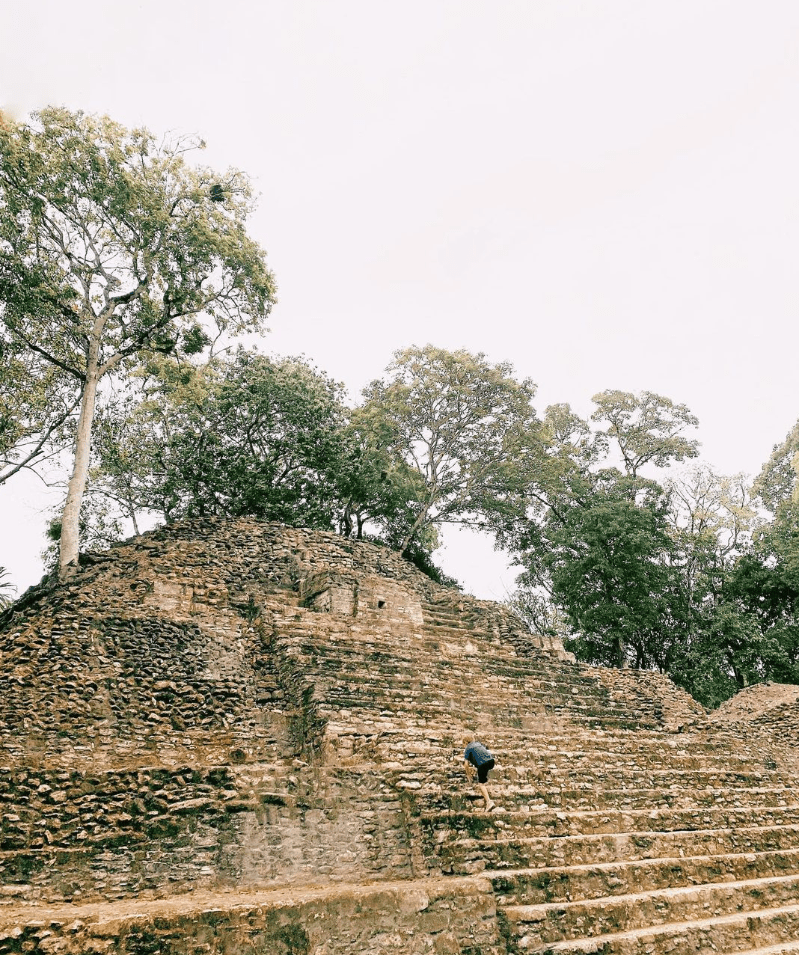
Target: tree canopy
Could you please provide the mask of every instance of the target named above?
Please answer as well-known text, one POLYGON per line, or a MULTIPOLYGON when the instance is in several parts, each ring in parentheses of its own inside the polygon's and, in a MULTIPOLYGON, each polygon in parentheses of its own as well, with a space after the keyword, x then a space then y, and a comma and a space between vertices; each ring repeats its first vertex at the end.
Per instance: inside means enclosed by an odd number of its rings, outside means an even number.
POLYGON ((62 574, 77 561, 80 508, 88 474, 90 442, 100 380, 109 375, 123 376, 149 355, 197 353, 218 337, 261 328, 275 298, 275 284, 259 246, 246 234, 245 223, 253 204, 248 178, 236 170, 221 174, 188 164, 186 155, 199 144, 183 139, 159 138, 144 128, 128 130, 109 119, 53 107, 34 114, 30 124, 0 124, 0 323, 15 352, 72 378, 81 396, 74 445, 74 464, 62 520, 60 565, 62 574), (209 195, 214 185, 221 186, 223 202, 209 195))
POLYGON ((512 461, 522 442, 539 427, 532 403, 536 388, 530 380, 516 381, 510 363, 491 364, 482 353, 474 355, 464 350, 451 352, 428 345, 397 351, 384 379, 373 381, 364 392, 363 420, 368 421, 373 432, 381 435, 386 447, 417 472, 425 488, 416 505, 413 519, 398 547, 403 551, 421 531, 450 522, 479 519, 493 499, 507 491, 507 481, 512 479, 512 461))
POLYGON ((109 404, 98 417, 90 492, 93 508, 84 516, 92 539, 100 539, 100 526, 114 511, 136 524, 146 511, 167 522, 184 516, 243 515, 363 537, 368 527, 393 547, 407 528, 422 485, 415 472, 383 447, 380 439, 345 402, 342 387, 302 358, 272 358, 241 349, 199 365, 160 356, 137 374, 139 386, 109 404))
MULTIPOLYGON (((541 433, 544 451, 528 471, 528 484, 512 506, 495 514, 496 532, 523 568, 519 590, 511 599, 524 618, 546 632, 559 633, 579 658, 596 664, 629 665, 666 671, 704 702, 716 704, 752 680, 789 671, 775 645, 789 641, 788 630, 775 628, 766 636, 763 622, 744 608, 738 575, 752 555, 762 522, 746 477, 718 475, 705 465, 686 469, 665 480, 662 469, 696 455, 698 442, 682 432, 697 422, 688 409, 652 392, 634 394, 608 390, 595 397, 597 407, 589 422, 581 419, 565 404, 547 408, 541 433)), ((774 554, 756 563, 762 573, 778 571, 774 554)))
MULTIPOLYGON (((338 435, 346 422, 340 386, 299 358, 274 360, 242 350, 182 375, 175 365, 151 384, 150 393, 129 418, 128 429, 146 439, 147 471, 141 484, 141 501, 170 520, 180 516, 245 515, 320 529, 333 529, 335 517, 334 490, 327 476, 339 452, 338 435)), ((131 444, 129 435, 104 447, 104 473, 115 478, 130 472, 126 466, 113 467, 114 456, 131 444)))
POLYGON ((698 425, 698 420, 684 404, 676 404, 669 398, 647 391, 637 394, 608 389, 594 396, 593 400, 597 407, 592 416, 592 420, 607 425, 602 433, 605 440, 614 442, 621 454, 626 472, 633 477, 647 464, 661 467, 698 455, 698 441, 685 437, 681 432, 698 425))
POLYGON ((799 421, 797 421, 784 440, 775 446, 768 460, 763 466, 753 485, 754 490, 769 510, 776 512, 782 503, 792 499, 796 502, 799 485, 799 421))
POLYGON ((546 536, 547 547, 542 559, 551 577, 551 592, 554 599, 564 610, 575 633, 574 647, 591 660, 620 667, 627 665, 644 666, 656 655, 660 633, 674 624, 667 599, 670 588, 668 556, 671 548, 666 519, 666 502, 657 485, 642 486, 639 481, 632 490, 627 480, 606 481, 600 478, 588 497, 567 507, 562 520, 554 518, 546 536))

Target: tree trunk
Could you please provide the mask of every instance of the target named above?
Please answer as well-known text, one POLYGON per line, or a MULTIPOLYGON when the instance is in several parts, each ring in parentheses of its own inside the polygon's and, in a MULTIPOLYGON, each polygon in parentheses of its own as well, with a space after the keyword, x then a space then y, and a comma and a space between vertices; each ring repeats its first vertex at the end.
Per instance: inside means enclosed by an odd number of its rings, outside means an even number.
POLYGON ((75 457, 73 473, 69 482, 67 495, 62 517, 60 545, 59 574, 60 579, 64 580, 73 574, 77 568, 80 538, 80 528, 79 524, 82 499, 87 483, 90 456, 91 436, 99 375, 97 347, 92 344, 81 402, 81 408, 75 443, 75 457))
POLYGON ((432 503, 428 503, 424 507, 415 520, 413 525, 398 549, 400 554, 404 554, 411 542, 418 529, 422 524, 427 516, 432 503))
POLYGON ((617 662, 617 668, 622 669, 626 668, 625 647, 622 635, 617 633, 614 637, 613 641, 615 650, 615 654, 617 662))

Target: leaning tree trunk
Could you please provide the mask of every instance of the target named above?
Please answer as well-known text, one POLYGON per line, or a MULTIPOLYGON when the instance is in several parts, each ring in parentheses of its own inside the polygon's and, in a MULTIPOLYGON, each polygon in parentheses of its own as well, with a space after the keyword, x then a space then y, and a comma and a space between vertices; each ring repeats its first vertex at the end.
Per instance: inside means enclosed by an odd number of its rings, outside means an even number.
POLYGON ((67 495, 62 517, 60 544, 59 576, 62 580, 72 575, 77 568, 80 538, 80 510, 88 476, 92 428, 94 416, 99 373, 97 348, 91 347, 85 382, 81 402, 81 408, 75 443, 75 457, 73 473, 69 482, 67 495))
POLYGON ((400 554, 404 554, 412 541, 418 529, 422 525, 428 514, 432 503, 428 502, 417 516, 412 526, 406 535, 398 549, 400 554))

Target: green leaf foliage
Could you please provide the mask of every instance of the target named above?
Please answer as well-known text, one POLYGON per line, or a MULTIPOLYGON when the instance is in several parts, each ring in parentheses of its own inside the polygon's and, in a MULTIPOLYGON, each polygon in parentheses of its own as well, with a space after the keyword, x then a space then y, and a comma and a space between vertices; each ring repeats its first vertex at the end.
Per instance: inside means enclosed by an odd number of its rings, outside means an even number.
MULTIPOLYGON (((197 354, 209 342, 261 329, 275 299, 275 284, 262 250, 246 233, 245 224, 253 204, 248 178, 233 169, 223 175, 187 163, 187 154, 198 145, 188 140, 157 136, 143 128, 129 130, 107 118, 51 107, 34 115, 30 124, 0 123, 0 327, 2 338, 32 373, 27 401, 34 406, 52 387, 49 378, 71 377, 80 401, 80 418, 74 433, 75 464, 63 516, 61 564, 62 573, 77 561, 79 515, 88 472, 90 444, 100 381, 109 375, 123 378, 144 361, 159 355, 197 354), (214 183, 221 187, 221 202, 209 194, 214 183)), ((48 422, 25 425, 27 410, 11 408, 12 427, 47 432, 48 422)))
POLYGON ((796 502, 799 491, 799 421, 797 421, 782 443, 775 445, 769 459, 764 465, 754 483, 753 489, 770 511, 776 512, 780 505, 790 500, 796 502))
MULTIPOLYGON (((377 536, 391 546, 408 529, 421 486, 417 473, 391 454, 359 415, 345 407, 342 387, 301 358, 270 358, 241 350, 201 366, 160 357, 141 372, 139 389, 108 405, 98 420, 91 497, 116 506, 133 523, 147 511, 163 520, 206 515, 252 516, 293 525, 338 531, 349 537, 377 536)), ((419 536, 419 547, 429 549, 435 543, 429 534, 419 536)))
POLYGON ((594 396, 593 400, 597 407, 591 420, 607 425, 602 433, 607 441, 612 442, 617 446, 628 474, 634 478, 640 469, 648 464, 663 468, 671 463, 698 456, 698 442, 683 435, 684 430, 698 425, 698 420, 684 404, 676 404, 667 398, 648 391, 636 394, 609 389, 594 396))
POLYGON ((196 145, 190 141, 157 137, 146 129, 128 130, 109 119, 52 107, 35 114, 31 125, 10 124, 0 127, 0 299, 3 322, 9 334, 79 380, 86 374, 87 342, 96 343, 101 369, 129 358, 140 360, 144 352, 197 348, 204 322, 217 333, 259 329, 275 298, 274 279, 265 264, 263 252, 244 230, 253 195, 245 175, 233 170, 224 175, 225 203, 209 202, 208 190, 220 174, 187 164, 186 155, 196 145))
POLYGON ((555 519, 547 535, 548 549, 543 559, 551 577, 551 592, 556 603, 562 607, 575 633, 568 644, 583 660, 617 666, 631 665, 644 666, 651 663, 661 632, 674 621, 666 597, 670 590, 668 556, 671 546, 666 520, 666 503, 656 488, 620 479, 614 482, 602 481, 588 498, 575 503, 566 510, 562 520, 555 519))
POLYGON ((360 415, 372 433, 379 436, 383 447, 417 473, 424 487, 410 526, 397 547, 403 551, 422 531, 450 522, 480 523, 489 509, 507 494, 517 475, 513 462, 529 435, 537 430, 538 424, 532 404, 535 388, 530 380, 516 381, 509 363, 490 364, 484 355, 460 350, 453 353, 430 345, 396 352, 384 378, 373 382, 364 392, 365 402, 360 415))
POLYGON ((160 512, 168 521, 182 516, 247 515, 299 526, 333 530, 337 509, 336 489, 328 476, 341 454, 340 437, 346 418, 340 386, 299 358, 274 360, 242 350, 198 369, 163 360, 147 383, 147 397, 128 410, 122 432, 115 433, 113 423, 108 428, 108 439, 101 445, 97 473, 109 497, 132 472, 129 453, 134 452, 140 469, 135 491, 135 506, 160 512))

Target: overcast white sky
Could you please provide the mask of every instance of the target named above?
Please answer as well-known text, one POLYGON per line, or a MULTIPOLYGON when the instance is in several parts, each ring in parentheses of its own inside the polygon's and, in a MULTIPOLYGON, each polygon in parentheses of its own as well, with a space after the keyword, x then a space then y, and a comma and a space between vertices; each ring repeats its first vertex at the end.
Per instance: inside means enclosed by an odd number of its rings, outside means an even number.
MULTIPOLYGON (((704 460, 723 472, 755 472, 799 416, 796 373, 799 229, 799 4, 792 0, 610 0, 600 3, 559 0, 314 0, 108 2, 104 0, 4 0, 0 6, 0 105, 22 115, 49 102, 106 114, 127 125, 202 134, 208 144, 204 162, 247 170, 262 196, 251 230, 266 249, 280 289, 264 349, 280 354, 305 354, 357 396, 364 384, 381 373, 395 349, 413 344, 484 351, 493 361, 508 360, 539 384, 539 411, 559 400, 588 415, 591 396, 602 389, 652 390, 689 405, 699 419, 704 460)), ((21 588, 37 580, 45 514, 35 482, 20 480, 0 488, 0 561, 21 588)), ((501 599, 515 578, 489 544, 452 535, 437 559, 474 594, 501 599)))

